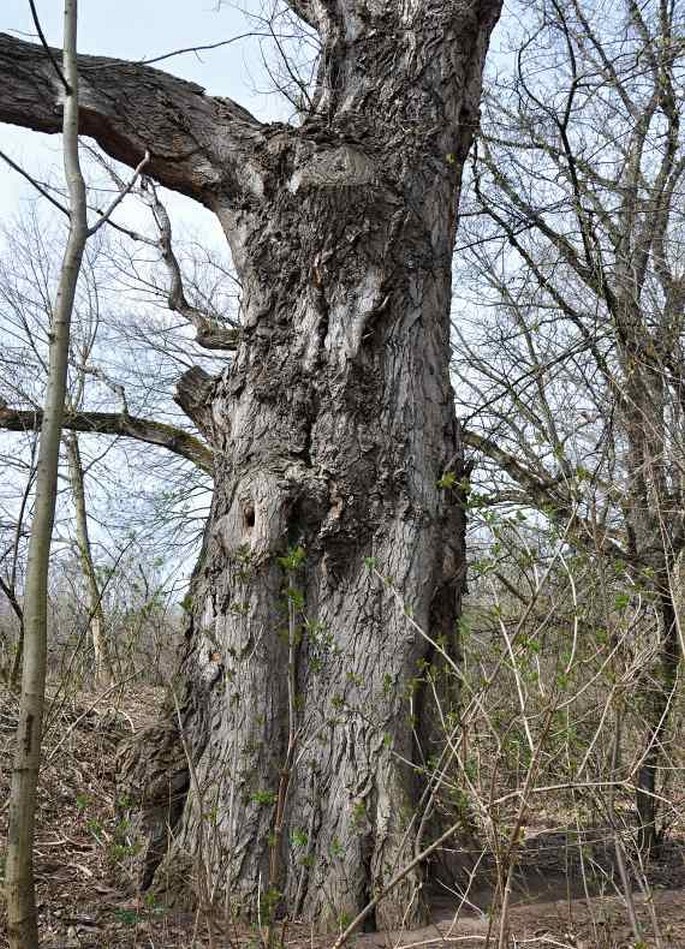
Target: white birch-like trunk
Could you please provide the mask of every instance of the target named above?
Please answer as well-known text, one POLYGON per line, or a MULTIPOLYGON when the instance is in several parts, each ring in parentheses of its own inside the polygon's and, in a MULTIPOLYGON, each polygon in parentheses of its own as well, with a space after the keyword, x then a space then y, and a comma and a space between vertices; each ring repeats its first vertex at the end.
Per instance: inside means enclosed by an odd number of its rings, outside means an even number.
POLYGON ((6 887, 10 949, 37 949, 39 943, 33 872, 33 847, 36 792, 40 755, 46 671, 48 570, 57 488, 57 476, 69 348, 69 331, 76 286, 87 235, 85 188, 78 157, 78 76, 76 62, 77 5, 75 0, 66 0, 64 10, 64 37, 63 74, 69 88, 64 93, 64 162, 70 201, 70 225, 50 331, 49 370, 38 457, 34 509, 29 545, 25 591, 24 621, 25 633, 19 719, 17 730, 9 806, 9 825, 6 868, 6 887))

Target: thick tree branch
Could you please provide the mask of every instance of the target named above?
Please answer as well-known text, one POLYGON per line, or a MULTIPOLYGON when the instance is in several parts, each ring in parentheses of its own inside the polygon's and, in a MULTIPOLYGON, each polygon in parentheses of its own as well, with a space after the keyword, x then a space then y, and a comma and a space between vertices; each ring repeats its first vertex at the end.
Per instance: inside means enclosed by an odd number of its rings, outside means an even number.
MULTIPOLYGON (((214 209, 217 192, 239 201, 261 194, 262 169, 256 156, 262 139, 262 125, 247 111, 228 99, 206 96, 201 86, 182 80, 149 66, 102 57, 84 56, 78 58, 81 86, 80 133, 93 137, 108 155, 135 168, 149 149, 150 161, 145 172, 163 185, 190 196, 214 209)), ((45 48, 0 32, 0 120, 47 133, 61 132, 63 89, 45 48)))
MULTIPOLYGON (((190 434, 173 426, 121 413, 93 412, 80 411, 65 414, 63 428, 70 431, 92 434, 119 435, 162 447, 190 461, 209 474, 213 474, 213 452, 204 442, 190 434)), ((44 413, 40 410, 19 410, 0 403, 0 429, 17 432, 40 430, 44 413)))
POLYGON ((194 366, 182 375, 177 384, 174 400, 205 436, 211 438, 214 428, 211 406, 214 389, 217 379, 204 371, 201 367, 194 366))

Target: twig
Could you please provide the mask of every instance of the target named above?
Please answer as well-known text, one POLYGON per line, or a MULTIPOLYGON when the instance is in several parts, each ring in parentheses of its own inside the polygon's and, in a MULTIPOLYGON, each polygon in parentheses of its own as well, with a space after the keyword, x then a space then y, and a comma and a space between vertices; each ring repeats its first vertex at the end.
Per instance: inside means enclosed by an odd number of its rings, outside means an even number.
POLYGON ((229 38, 229 39, 210 44, 203 45, 178 49, 162 55, 148 59, 141 60, 140 65, 148 65, 166 60, 173 57, 189 53, 196 53, 204 51, 209 51, 224 47, 247 38, 258 37, 263 37, 265 33, 252 31, 229 38))
POLYGON ((133 175, 126 186, 121 190, 113 201, 97 222, 89 228, 88 233, 89 237, 96 233, 103 224, 107 222, 114 211, 132 189, 140 176, 143 170, 150 160, 150 152, 146 149, 144 157, 135 169, 133 175))
POLYGON ((341 949, 360 925, 380 902, 417 866, 425 860, 440 846, 457 832, 464 821, 460 818, 457 822, 453 824, 442 834, 399 871, 358 914, 338 938, 330 949, 341 949))
POLYGON ((66 79, 62 70, 54 57, 52 49, 48 44, 42 29, 35 5, 34 0, 29 0, 29 4, 33 21, 37 31, 40 40, 47 54, 49 59, 62 83, 67 95, 72 95, 72 88, 66 79))
POLYGON ((0 158, 4 160, 11 168, 25 178, 38 192, 63 213, 68 217, 70 212, 67 208, 55 199, 44 186, 19 165, 12 160, 7 154, 0 150, 0 158))

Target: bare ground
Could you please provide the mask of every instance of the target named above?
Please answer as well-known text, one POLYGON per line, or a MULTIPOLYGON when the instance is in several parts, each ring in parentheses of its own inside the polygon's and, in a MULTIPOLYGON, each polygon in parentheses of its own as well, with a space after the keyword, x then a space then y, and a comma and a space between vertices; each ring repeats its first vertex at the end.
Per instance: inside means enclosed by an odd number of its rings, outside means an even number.
MULTIPOLYGON (((200 947, 240 949, 263 949, 265 932, 214 919, 209 926, 204 913, 184 913, 159 903, 153 896, 139 896, 126 869, 130 863, 132 843, 117 798, 116 751, 123 740, 154 718, 162 695, 159 689, 137 687, 135 694, 67 697, 55 692, 51 700, 45 740, 45 763, 42 771, 36 847, 36 869, 42 944, 47 949, 99 949, 200 947)), ((467 901, 456 892, 444 892, 433 900, 432 925, 418 932, 360 934, 349 943, 363 949, 456 946, 466 949, 493 947, 555 947, 559 949, 672 949, 685 949, 685 842, 674 839, 650 870, 650 891, 646 894, 637 888, 631 898, 642 934, 636 940, 625 902, 614 885, 610 873, 586 893, 577 869, 569 863, 568 837, 556 829, 540 827, 525 850, 512 899, 507 931, 500 935, 500 918, 488 914, 492 891, 485 885, 469 892, 467 901)), ((12 741, 16 722, 16 700, 6 692, 0 695, 0 831, 4 851, 12 741)), ((278 924, 272 934, 272 949, 329 949, 336 939, 314 935, 306 925, 278 924)), ((6 946, 4 908, 0 912, 0 947, 6 946)))

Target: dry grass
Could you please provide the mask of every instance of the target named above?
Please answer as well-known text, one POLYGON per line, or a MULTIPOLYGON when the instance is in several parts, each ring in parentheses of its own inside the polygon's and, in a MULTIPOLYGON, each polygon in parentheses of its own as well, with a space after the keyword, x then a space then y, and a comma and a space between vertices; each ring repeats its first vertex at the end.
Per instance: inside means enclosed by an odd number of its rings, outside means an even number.
MULTIPOLYGON (((214 919, 211 935, 204 920, 196 914, 182 913, 138 894, 126 871, 132 844, 117 796, 117 750, 124 739, 154 718, 162 695, 159 689, 138 687, 121 698, 110 694, 105 700, 83 693, 68 699, 52 697, 45 741, 45 763, 41 774, 36 851, 36 869, 42 943, 45 949, 149 947, 153 949, 207 946, 260 949, 259 933, 214 919)), ((587 899, 569 872, 567 837, 556 829, 540 827, 524 850, 515 898, 510 915, 510 946, 567 947, 571 949, 617 949, 634 945, 622 901, 610 884, 587 899)), ((481 886, 470 894, 473 904, 453 923, 457 896, 446 894, 434 906, 434 924, 420 933, 359 935, 355 944, 366 949, 406 946, 420 947, 455 946, 470 949, 487 945, 489 887, 481 886)), ((654 897, 664 947, 685 947, 685 867, 682 848, 676 840, 666 851, 664 860, 653 868, 654 897)), ((0 799, 7 800, 13 733, 16 720, 16 700, 6 692, 0 695, 0 799)), ((314 936, 305 924, 278 928, 276 943, 295 949, 325 949, 334 941, 329 937, 314 936)), ((647 908, 641 895, 635 894, 637 912, 649 933, 647 908)), ((6 804, 0 813, 0 835, 6 836, 6 804)), ((657 945, 647 937, 643 946, 657 945)), ((0 946, 7 945, 0 930, 0 946)))

